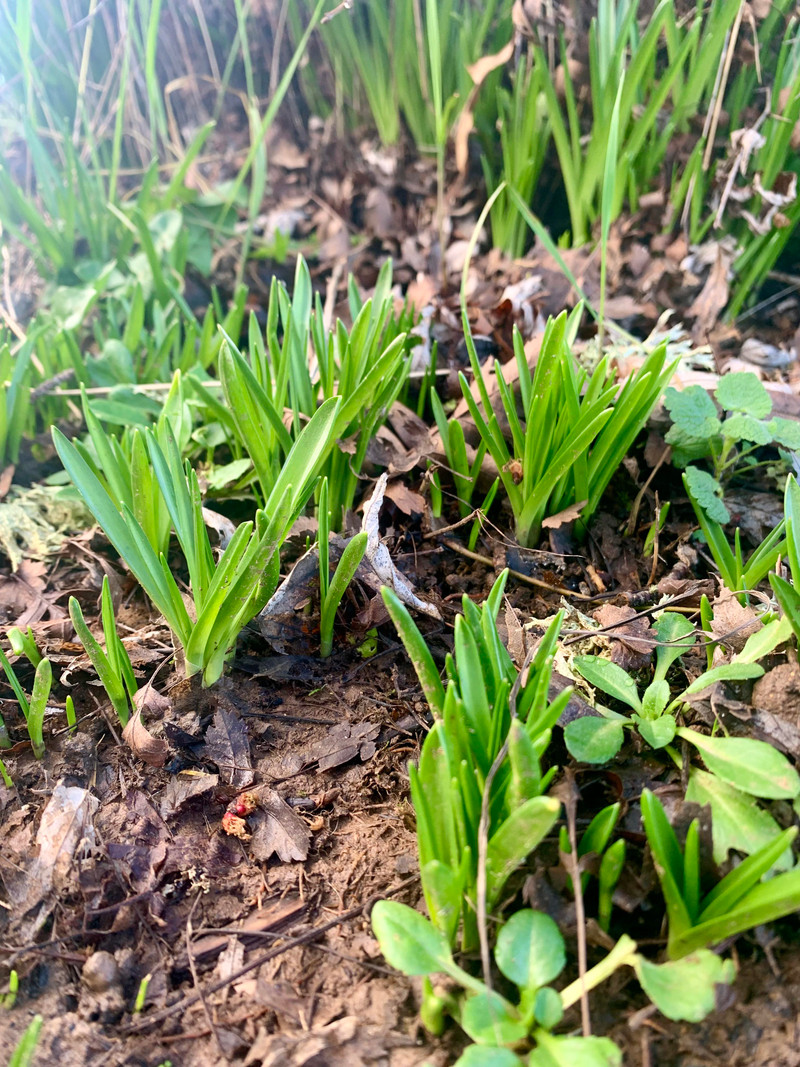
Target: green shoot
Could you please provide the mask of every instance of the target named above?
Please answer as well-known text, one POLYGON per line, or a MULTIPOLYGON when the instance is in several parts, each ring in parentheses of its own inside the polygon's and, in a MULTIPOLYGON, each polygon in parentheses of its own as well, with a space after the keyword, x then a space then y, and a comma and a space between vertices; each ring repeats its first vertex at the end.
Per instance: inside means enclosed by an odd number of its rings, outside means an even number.
POLYGON ((693 887, 700 887, 700 857, 690 842, 695 840, 699 823, 693 821, 683 851, 657 797, 646 789, 642 795, 642 815, 646 833, 666 902, 669 927, 667 951, 671 959, 677 959, 700 948, 717 943, 760 924, 771 922, 800 908, 800 869, 795 869, 761 881, 771 871, 797 835, 797 828, 793 827, 776 834, 773 839, 748 857, 704 895, 693 887))
POLYGON ((17 627, 13 627, 8 631, 7 636, 13 652, 18 656, 25 656, 30 662, 35 669, 41 660, 42 656, 38 648, 32 629, 28 627, 27 633, 23 634, 21 630, 17 627))

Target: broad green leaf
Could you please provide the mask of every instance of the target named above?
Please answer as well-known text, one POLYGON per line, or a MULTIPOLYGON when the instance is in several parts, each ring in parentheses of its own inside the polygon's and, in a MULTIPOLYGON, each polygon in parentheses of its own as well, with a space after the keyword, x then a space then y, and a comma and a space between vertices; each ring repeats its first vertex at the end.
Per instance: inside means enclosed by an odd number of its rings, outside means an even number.
POLYGON ((746 414, 736 413, 725 419, 722 424, 722 435, 732 441, 744 441, 764 446, 769 444, 772 439, 772 435, 766 424, 759 419, 746 414))
POLYGON ((695 628, 684 615, 679 612, 664 611, 655 619, 653 628, 660 644, 656 647, 656 668, 654 677, 659 680, 665 679, 670 666, 682 655, 694 646, 695 640, 695 628))
POLYGON ((793 451, 800 451, 800 425, 794 420, 785 419, 780 417, 775 417, 767 425, 772 437, 773 442, 793 451))
POLYGON ((653 720, 645 720, 634 715, 639 733, 650 746, 655 749, 664 747, 673 741, 676 731, 676 723, 674 717, 669 714, 665 714, 653 720))
POLYGON ((653 680, 642 695, 642 712, 640 718, 648 720, 655 720, 660 717, 668 705, 670 696, 670 685, 664 678, 653 680))
MULTIPOLYGON (((712 818, 713 856, 715 863, 722 864, 727 860, 731 849, 753 855, 780 836, 780 827, 771 815, 757 804, 753 798, 730 785, 715 775, 698 768, 691 768, 686 796, 687 801, 711 806, 712 818)), ((792 851, 787 849, 775 864, 781 869, 792 867, 792 851)))
POLYGON ((489 840, 486 863, 487 873, 487 905, 492 908, 503 886, 511 874, 528 856, 551 830, 559 816, 561 805, 556 799, 544 796, 532 798, 511 814, 489 840))
POLYGON ((722 499, 722 490, 718 481, 709 473, 695 466, 691 465, 686 467, 683 476, 683 482, 691 501, 702 509, 709 519, 721 525, 727 524, 730 520, 730 514, 722 499))
POLYGON ((563 1005, 560 994, 554 989, 548 986, 537 991, 533 1006, 534 1020, 547 1030, 551 1030, 560 1023, 564 1013, 563 1005))
POLYGON ((524 1067, 523 1061, 510 1049, 471 1045, 466 1049, 455 1063, 453 1067, 524 1067))
POLYGON ((564 941, 556 923, 545 913, 528 909, 523 909, 514 913, 502 927, 498 935, 495 951, 495 959, 501 972, 521 989, 534 990, 549 984, 560 974, 566 963, 564 941))
MULTIPOLYGON (((720 422, 715 404, 706 391, 701 386, 693 385, 681 391, 671 387, 667 388, 664 395, 664 404, 677 428, 687 435, 704 441, 720 433, 720 422)), ((666 439, 670 441, 670 429, 666 439)))
POLYGON ((438 973, 447 973, 455 966, 447 939, 429 920, 413 909, 399 902, 383 900, 375 904, 371 914, 372 928, 386 961, 396 969, 410 976, 438 973))
POLYGON ((734 411, 746 413, 756 419, 766 418, 772 410, 772 401, 768 392, 757 376, 751 372, 730 372, 721 376, 715 394, 720 405, 727 411, 734 411))
POLYGON ((564 731, 564 738, 568 750, 575 759, 585 763, 598 764, 604 763, 613 758, 622 746, 624 735, 620 721, 586 715, 573 721, 567 725, 564 731))
POLYGON ((621 701, 637 711, 641 711, 641 704, 636 684, 629 674, 619 666, 604 657, 596 655, 575 656, 572 666, 588 682, 605 693, 621 701))
POLYGON ((792 633, 791 624, 787 617, 779 619, 774 619, 755 633, 750 636, 741 652, 736 655, 736 663, 755 663, 770 653, 779 645, 789 640, 792 633))
POLYGON ((715 1009, 715 986, 721 984, 731 985, 736 975, 736 968, 732 960, 724 960, 709 950, 701 949, 681 959, 658 965, 637 955, 635 966, 637 976, 642 987, 650 999, 667 1018, 698 1023, 715 1009))
POLYGON ((567 1037, 551 1035, 544 1030, 539 1030, 534 1034, 538 1047, 530 1054, 529 1067, 622 1067, 622 1053, 610 1039, 602 1037, 567 1037))
POLYGON ((800 793, 800 777, 787 758, 766 742, 748 738, 708 737, 688 728, 679 728, 677 733, 700 751, 709 770, 731 785, 754 796, 771 799, 792 799, 800 793))
POLYGON ((730 663, 721 665, 703 673, 682 692, 681 698, 697 694, 717 682, 722 681, 738 681, 761 677, 764 673, 764 669, 756 664, 744 662, 738 659, 730 663))
POLYGON ((459 1022, 469 1037, 479 1045, 490 1046, 513 1044, 526 1038, 528 1028, 513 1005, 493 989, 469 995, 464 1002, 460 1014, 459 1022))

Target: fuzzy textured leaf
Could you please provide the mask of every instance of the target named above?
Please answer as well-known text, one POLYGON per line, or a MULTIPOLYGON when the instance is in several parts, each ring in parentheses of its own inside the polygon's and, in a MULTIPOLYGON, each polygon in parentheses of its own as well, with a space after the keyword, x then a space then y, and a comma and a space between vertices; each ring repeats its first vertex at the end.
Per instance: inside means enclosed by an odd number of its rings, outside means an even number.
POLYGON ((686 468, 683 476, 684 482, 688 492, 705 512, 710 519, 723 525, 730 521, 730 514, 721 497, 721 487, 713 476, 697 467, 691 465, 686 468))
POLYGON ((724 374, 720 379, 714 396, 725 410, 745 413, 757 419, 762 419, 768 416, 772 409, 772 401, 764 385, 754 373, 745 371, 724 374))
MULTIPOLYGON (((719 434, 721 425, 715 404, 703 387, 695 385, 680 391, 671 386, 665 390, 664 405, 669 412, 675 427, 687 436, 704 440, 719 434)), ((670 442, 671 429, 665 439, 670 442)))

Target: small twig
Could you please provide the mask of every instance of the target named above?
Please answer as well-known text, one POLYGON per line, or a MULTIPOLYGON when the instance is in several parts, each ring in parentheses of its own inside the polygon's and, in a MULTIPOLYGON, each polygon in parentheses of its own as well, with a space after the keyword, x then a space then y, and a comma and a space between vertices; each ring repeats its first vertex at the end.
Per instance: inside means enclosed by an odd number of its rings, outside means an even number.
POLYGON ((646 481, 637 494, 632 506, 625 532, 630 537, 634 532, 638 518, 638 514, 642 500, 654 477, 664 463, 671 454, 671 446, 666 445, 646 481))
POLYGON ((427 540, 437 538, 443 534, 451 532, 473 521, 480 513, 480 509, 474 509, 470 514, 450 525, 433 530, 423 535, 423 540, 427 540))
POLYGON ((320 18, 319 23, 321 25, 326 24, 343 11, 347 11, 351 10, 353 0, 341 0, 341 2, 334 8, 327 12, 320 18))
POLYGON ((657 491, 655 497, 655 513, 653 531, 653 559, 648 583, 651 587, 654 584, 659 560, 659 547, 661 516, 661 507, 657 491))

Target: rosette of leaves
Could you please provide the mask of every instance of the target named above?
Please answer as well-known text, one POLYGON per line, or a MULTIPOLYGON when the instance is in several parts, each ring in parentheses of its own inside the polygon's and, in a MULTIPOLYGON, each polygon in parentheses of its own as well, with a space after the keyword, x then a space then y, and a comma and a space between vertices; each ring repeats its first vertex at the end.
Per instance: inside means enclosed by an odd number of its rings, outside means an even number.
POLYGON ((567 964, 564 940, 554 920, 540 911, 523 909, 512 914, 499 931, 494 951, 495 966, 516 992, 512 999, 489 987, 454 959, 446 936, 414 909, 395 901, 379 901, 372 910, 372 927, 387 962, 407 975, 424 976, 429 995, 423 1021, 433 1032, 442 1033, 445 1013, 453 1017, 473 1042, 454 1067, 613 1067, 621 1065, 621 1052, 610 1039, 602 1037, 576 1037, 552 1034, 566 1010, 580 999, 583 990, 595 989, 624 965, 633 968, 643 989, 662 1013, 673 1020, 700 1021, 715 1008, 715 984, 731 984, 735 975, 735 965, 702 948, 683 960, 656 965, 637 952, 636 942, 624 934, 606 957, 559 993, 552 985, 567 964), (464 993, 434 992, 430 977, 443 974, 462 988, 464 993))
POLYGON ((734 372, 722 376, 712 398, 704 388, 696 384, 680 391, 670 386, 665 392, 664 404, 673 422, 665 438, 672 447, 672 463, 685 470, 686 485, 691 497, 714 522, 725 524, 731 520, 723 499, 723 485, 737 472, 757 465, 756 450, 771 445, 789 450, 800 450, 800 423, 772 415, 772 400, 763 384, 753 372, 734 372), (711 472, 695 465, 697 460, 706 460, 711 466, 711 472))
MULTIPOLYGON (((573 669, 594 687, 628 709, 628 714, 597 705, 600 716, 582 716, 565 727, 565 745, 575 759, 592 764, 605 763, 616 755, 623 743, 625 730, 635 729, 653 749, 662 749, 682 768, 682 757, 672 744, 677 739, 688 743, 702 759, 707 769, 691 766, 686 799, 711 806, 715 862, 723 863, 731 849, 753 854, 780 834, 780 826, 758 800, 795 800, 800 794, 800 776, 786 757, 766 742, 746 737, 710 736, 678 724, 678 716, 689 709, 689 700, 717 682, 755 679, 764 673, 757 661, 790 635, 790 627, 777 619, 752 636, 732 662, 709 669, 674 695, 668 675, 673 664, 695 643, 694 627, 680 614, 664 612, 653 622, 657 643, 655 671, 649 684, 642 686, 620 666, 599 655, 576 656, 572 663, 573 669)), ((783 849, 776 865, 785 868, 792 865, 791 851, 783 849)))

